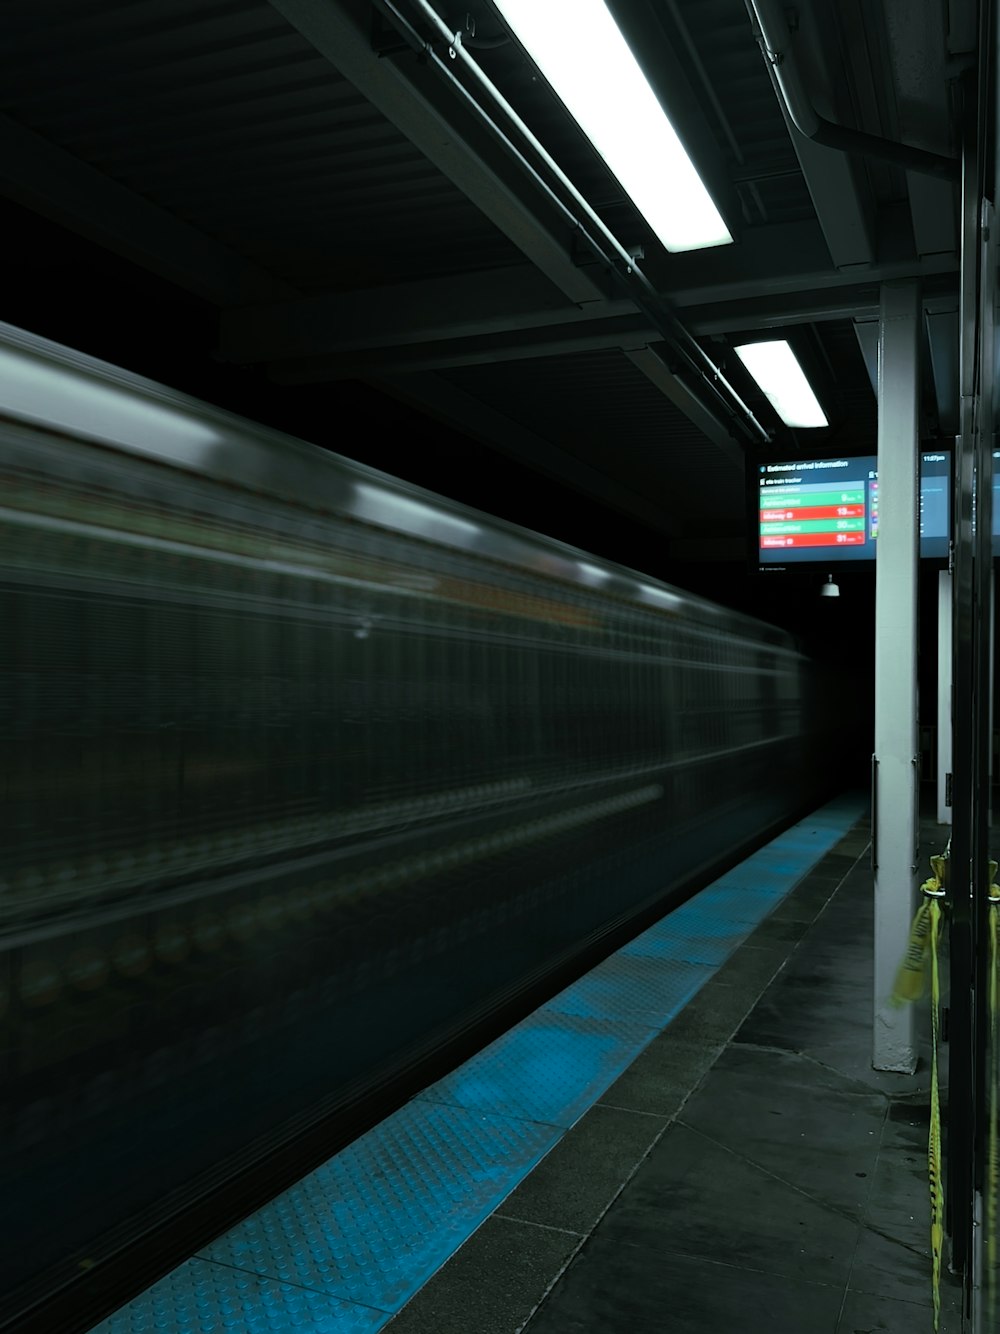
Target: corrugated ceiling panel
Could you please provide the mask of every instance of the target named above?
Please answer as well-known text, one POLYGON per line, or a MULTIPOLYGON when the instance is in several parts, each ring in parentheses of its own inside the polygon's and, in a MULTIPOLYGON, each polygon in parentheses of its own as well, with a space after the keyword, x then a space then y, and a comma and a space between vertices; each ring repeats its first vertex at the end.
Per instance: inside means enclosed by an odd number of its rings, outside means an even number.
POLYGON ((570 455, 611 476, 646 499, 661 499, 667 513, 676 517, 683 531, 713 532, 720 522, 731 532, 733 514, 743 514, 743 468, 728 458, 684 417, 620 351, 604 350, 579 354, 450 370, 444 376, 459 388, 562 447, 570 455))
POLYGON ((264 0, 140 0, 69 5, 63 0, 32 0, 5 13, 5 39, 0 52, 0 105, 19 122, 305 291, 371 285, 418 273, 423 275, 518 262, 521 253, 264 0))
POLYGON ((755 40, 744 0, 673 0, 691 35, 722 111, 745 159, 749 173, 758 166, 765 175, 758 185, 768 222, 792 221, 815 215, 809 194, 792 152, 787 131, 759 48, 755 40), (766 172, 777 162, 789 164, 790 174, 768 179, 766 172))

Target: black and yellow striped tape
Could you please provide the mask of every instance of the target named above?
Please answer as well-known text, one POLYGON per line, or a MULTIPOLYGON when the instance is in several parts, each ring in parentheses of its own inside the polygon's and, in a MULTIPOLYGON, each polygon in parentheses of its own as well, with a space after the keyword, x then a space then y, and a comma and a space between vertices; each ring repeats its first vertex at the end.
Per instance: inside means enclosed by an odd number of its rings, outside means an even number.
POLYGON ((944 894, 937 877, 921 886, 927 896, 930 922, 931 1000, 932 1027, 930 1125, 928 1143, 928 1168, 930 1192, 930 1228, 932 1271, 932 1293, 934 1320, 934 1330, 938 1332, 940 1321, 940 1280, 944 1233, 944 1194, 942 1172, 940 1100, 938 1066, 940 990, 938 947, 942 916, 939 898, 944 894))
POLYGON ((1000 1090, 1000 979, 1000 948, 997 943, 1000 932, 1000 885, 993 882, 998 865, 991 861, 988 915, 987 919, 989 972, 987 984, 989 1043, 986 1217, 986 1328, 997 1328, 998 1249, 997 1225, 998 1221, 998 1193, 1000 1189, 1000 1090))
POLYGON ((923 900, 913 921, 905 954, 896 976, 890 1001, 896 1007, 918 1000, 924 993, 929 973, 930 980, 932 1027, 930 1121, 928 1143, 928 1169, 930 1192, 930 1233, 932 1264, 932 1294, 935 1332, 940 1328, 940 1280, 944 1233, 944 1200, 938 1060, 940 1009, 939 947, 942 919, 941 901, 944 897, 948 859, 946 855, 930 858, 934 875, 921 886, 923 900))

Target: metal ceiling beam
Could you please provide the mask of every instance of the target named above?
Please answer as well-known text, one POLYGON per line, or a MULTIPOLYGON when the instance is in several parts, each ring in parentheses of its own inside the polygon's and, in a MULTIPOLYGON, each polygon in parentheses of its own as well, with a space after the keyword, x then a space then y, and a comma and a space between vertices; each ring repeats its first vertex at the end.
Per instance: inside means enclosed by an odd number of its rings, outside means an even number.
MULTIPOLYGON (((505 344, 509 355, 531 355, 530 345, 561 343, 566 351, 596 336, 595 346, 615 345, 602 336, 601 323, 636 334, 650 326, 636 311, 631 326, 624 322, 635 307, 626 299, 596 301, 583 307, 569 302, 529 264, 512 267, 230 310, 222 315, 220 353, 224 360, 245 364, 323 357, 331 364, 349 362, 356 354, 378 349, 424 348, 452 340, 493 339, 499 355, 505 344)), ((706 264, 700 255, 678 257, 670 301, 692 333, 701 335, 865 315, 878 315, 878 284, 890 278, 919 276, 925 284, 957 272, 955 256, 937 255, 920 260, 893 256, 863 272, 844 273, 830 267, 816 223, 801 223, 749 229, 737 264, 725 252, 706 264)), ((458 345, 454 350, 474 358, 477 349, 458 345)))
POLYGON ((728 460, 742 467, 745 457, 743 449, 712 415, 706 411, 684 382, 672 370, 656 348, 648 346, 623 347, 626 357, 705 435, 728 460))
MULTIPOLYGON (((310 360, 319 365, 362 366, 365 354, 380 354, 386 362, 413 349, 448 364, 449 351, 471 363, 481 359, 480 350, 492 348, 503 360, 540 354, 543 347, 558 351, 619 344, 619 334, 656 336, 650 324, 625 301, 611 301, 584 308, 562 304, 553 308, 539 296, 535 271, 516 269, 318 297, 303 302, 224 312, 220 356, 239 365, 271 362, 278 373, 282 362, 310 360), (495 305, 476 299, 501 287, 495 305), (422 307, 418 296, 426 287, 429 299, 422 307)), ((684 308, 684 324, 697 336, 872 315, 879 308, 877 283, 708 303, 684 308)), ((379 355, 370 355, 369 364, 379 361, 379 355)))
MULTIPOLYGON (((381 374, 404 374, 568 355, 613 348, 628 349, 662 343, 662 334, 639 314, 585 320, 482 336, 463 336, 362 348, 350 348, 269 362, 268 375, 273 382, 285 384, 326 383, 381 374)), ((702 310, 693 307, 688 324, 696 334, 708 336, 845 319, 877 309, 877 289, 867 289, 862 296, 852 293, 838 300, 822 299, 824 294, 809 294, 809 300, 800 306, 784 299, 776 303, 751 302, 740 308, 729 305, 702 310)), ((707 435, 709 421, 714 422, 723 438, 729 435, 686 389, 680 396, 664 388, 668 382, 658 373, 650 377, 707 435)))
POLYGON ((685 320, 698 336, 712 336, 841 320, 870 315, 878 310, 878 288, 875 283, 830 289, 816 289, 784 294, 774 298, 753 298, 737 302, 723 302, 691 307, 685 312, 685 320))
POLYGON ((398 374, 539 358, 621 347, 624 341, 660 341, 663 335, 639 314, 633 314, 605 320, 477 338, 464 337, 392 347, 350 351, 335 355, 324 354, 269 363, 268 375, 275 383, 290 384, 330 382, 350 378, 366 378, 375 374, 398 374))
POLYGON ((477 145, 473 127, 457 131, 455 103, 439 109, 441 88, 414 58, 408 65, 405 76, 390 59, 380 59, 371 46, 371 6, 349 0, 269 0, 273 7, 493 222, 571 302, 602 300, 607 295, 602 277, 593 270, 581 269, 570 252, 569 238, 556 226, 546 226, 535 203, 524 198, 514 171, 503 164, 492 165, 485 141, 477 145))
POLYGON ((298 295, 296 289, 264 271, 216 241, 7 116, 0 114, 0 189, 7 197, 216 305, 229 306, 286 300, 298 295))
MULTIPOLYGON (((844 152, 815 143, 797 128, 782 88, 785 81, 792 80, 792 86, 799 86, 801 75, 796 61, 809 35, 804 25, 798 29, 794 43, 789 31, 782 0, 744 0, 754 30, 767 32, 766 41, 761 34, 762 52, 772 84, 834 265, 839 268, 871 264, 875 258, 874 206, 861 170, 844 152)), ((832 107, 823 104, 825 87, 833 84, 825 68, 822 84, 814 78, 808 89, 810 103, 828 119, 832 107)), ((812 70, 825 65, 822 55, 812 62, 812 70)), ((800 11, 799 18, 808 23, 809 13, 800 11)), ((822 44, 815 42, 816 53, 822 44)))
POLYGON ((477 337, 635 314, 635 305, 628 299, 605 300, 582 306, 569 302, 532 264, 424 279, 344 293, 332 293, 293 302, 231 310, 222 315, 219 350, 225 360, 248 363, 455 338, 477 337))
MULTIPOLYGON (((923 320, 927 339, 940 433, 945 436, 956 435, 959 422, 959 336, 957 295, 929 296, 925 293, 923 304, 923 320)), ((869 317, 855 321, 855 331, 874 394, 878 393, 878 319, 869 317)))
POLYGON ((660 533, 670 536, 680 530, 678 516, 668 512, 663 503, 654 503, 625 486, 612 475, 596 469, 540 436, 523 425, 435 375, 424 374, 400 377, 386 376, 368 380, 373 388, 425 413, 504 454, 660 533))
MULTIPOLYGON (((392 63, 376 61, 346 0, 270 0, 330 60, 491 218, 507 231, 550 279, 575 301, 604 299, 609 281, 639 309, 672 347, 698 386, 697 399, 751 438, 768 439, 766 430, 704 349, 679 321, 623 245, 468 52, 429 0, 416 0, 417 8, 432 30, 434 43, 428 43, 420 29, 389 0, 379 2, 398 32, 420 59, 412 64, 411 76, 386 84, 385 71, 395 76, 392 63), (511 164, 539 195, 532 209, 520 211, 513 231, 497 215, 497 186, 502 183, 500 168, 490 166, 499 152, 504 169, 511 164), (458 101, 441 112, 431 89, 422 87, 429 69, 458 101), (569 245, 577 237, 595 262, 591 274, 584 274, 570 262, 569 245), (456 74, 453 61, 476 86, 473 93, 456 74), (560 222, 555 232, 543 227, 541 219, 547 215, 560 222), (431 132, 415 135, 414 120, 431 132)), ((508 186, 500 198, 501 206, 520 199, 519 192, 508 186)))
POLYGON ((874 315, 865 311, 865 317, 854 321, 854 330, 873 392, 877 397, 878 389, 878 353, 879 315, 877 309, 874 315))
POLYGON ((952 309, 927 309, 924 314, 938 418, 942 434, 948 436, 957 434, 959 427, 959 316, 956 302, 952 309))
POLYGON ((881 208, 878 219, 877 245, 878 259, 869 264, 841 271, 831 265, 820 225, 811 221, 769 224, 745 230, 739 245, 670 258, 681 261, 653 274, 679 315, 689 324, 691 307, 759 299, 799 298, 807 292, 829 293, 859 285, 913 277, 924 282, 946 276, 957 283, 958 263, 955 254, 939 253, 918 257, 913 251, 907 204, 881 208))
MULTIPOLYGON (((951 116, 948 81, 947 56, 942 39, 946 23, 942 0, 916 5, 910 0, 882 0, 900 132, 905 139, 930 146, 943 155, 950 150, 949 135, 951 116)), ((922 255, 958 251, 957 196, 952 184, 912 171, 906 173, 916 253, 922 255)))
MULTIPOLYGON (((639 313, 628 315, 613 314, 604 319, 582 319, 479 335, 466 331, 456 337, 429 338, 405 335, 406 341, 359 347, 346 346, 326 352, 268 362, 268 373, 273 382, 287 384, 326 383, 381 374, 405 374, 574 354, 612 348, 628 349, 662 343, 662 334, 639 313)), ((878 286, 868 284, 842 290, 811 292, 777 298, 690 308, 685 314, 685 324, 698 336, 714 336, 850 319, 862 321, 877 318, 878 286)), ((685 411, 694 424, 710 435, 705 422, 715 417, 700 407, 694 395, 686 393, 680 400, 668 391, 667 396, 685 411)), ((729 437, 725 427, 716 423, 722 437, 729 437)), ((657 375, 654 380, 663 390, 665 382, 657 375)))

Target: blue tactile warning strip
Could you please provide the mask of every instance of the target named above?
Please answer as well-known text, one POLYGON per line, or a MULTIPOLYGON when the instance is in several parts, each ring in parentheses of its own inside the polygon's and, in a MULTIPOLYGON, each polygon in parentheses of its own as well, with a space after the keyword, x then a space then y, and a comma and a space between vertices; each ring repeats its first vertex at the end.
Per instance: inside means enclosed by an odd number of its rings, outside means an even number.
POLYGON ((294 1331, 309 1331, 313 1334, 373 1334, 389 1319, 384 1311, 341 1301, 315 1291, 195 1258, 185 1263, 98 1327, 102 1334, 225 1334, 290 1334, 294 1331))
POLYGON ((551 1125, 448 1106, 411 1103, 208 1248, 201 1257, 390 1312, 398 1308, 508 1194, 511 1171, 524 1176, 559 1137, 551 1125))
POLYGON ((582 1005, 579 1014, 563 1014, 546 1007, 531 1015, 469 1061, 421 1094, 417 1101, 446 1103, 482 1112, 494 1110, 506 1115, 568 1129, 597 1099, 593 1090, 603 1091, 649 1042, 654 1030, 644 1023, 596 1017, 582 1005))
POLYGON ((90 1334, 280 1334, 307 1329, 316 1334, 369 1334, 380 1329, 454 1252, 679 1011, 764 918, 863 814, 867 802, 860 796, 838 798, 761 849, 550 1001, 459 1069, 437 1083, 296 1185, 96 1327, 90 1334))
POLYGON ((665 968, 663 958, 654 958, 634 953, 613 955, 548 1004, 545 1009, 561 1013, 642 1024, 660 1030, 701 987, 718 965, 673 958, 665 968))

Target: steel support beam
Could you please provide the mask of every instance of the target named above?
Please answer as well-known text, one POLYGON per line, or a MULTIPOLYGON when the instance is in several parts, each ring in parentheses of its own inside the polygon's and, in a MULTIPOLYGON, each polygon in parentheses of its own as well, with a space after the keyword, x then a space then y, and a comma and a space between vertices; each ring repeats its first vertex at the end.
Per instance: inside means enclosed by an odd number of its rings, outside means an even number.
POLYGON ((227 311, 222 315, 220 353, 226 361, 249 363, 422 344, 430 342, 524 332, 636 315, 634 304, 628 299, 605 300, 581 306, 568 301, 533 265, 523 265, 403 282, 392 285, 227 311))
MULTIPOLYGON (((570 343, 575 329, 636 314, 633 302, 623 298, 602 300, 580 305, 569 302, 531 265, 518 266, 410 281, 381 287, 236 308, 223 312, 220 333, 220 354, 224 360, 246 364, 403 346, 563 327, 570 343)), ((744 282, 719 283, 716 288, 675 288, 670 302, 693 334, 706 334, 863 315, 877 319, 879 268, 861 285, 831 271, 801 273, 794 289, 774 276, 769 268, 760 268, 744 282)), ((912 264, 908 277, 924 271, 912 264)))
MULTIPOLYGON (((536 269, 526 264, 504 268, 236 309, 222 313, 220 354, 224 360, 245 364, 316 359, 310 366, 289 371, 289 378, 335 378, 372 371, 384 352, 384 369, 436 368, 469 360, 508 359, 536 355, 535 347, 543 344, 550 354, 616 344, 617 330, 638 339, 650 326, 627 299, 595 301, 582 306, 568 302, 536 269)), ((819 239, 814 224, 779 228, 768 244, 759 235, 749 249, 746 277, 721 272, 714 287, 698 283, 699 269, 678 265, 678 282, 693 279, 692 285, 675 287, 670 302, 694 335, 711 335, 847 318, 878 319, 878 280, 921 276, 925 287, 948 291, 956 265, 952 258, 934 257, 926 262, 893 260, 874 266, 861 282, 829 268, 802 271, 794 277, 780 270, 789 250, 804 258, 798 243, 819 239)), ((932 309, 946 309, 949 301, 943 298, 932 309)))
POLYGON ((873 783, 873 859, 875 882, 875 950, 873 1064, 876 1069, 913 1073, 916 1061, 912 1007, 892 1008, 890 1001, 895 974, 907 940, 914 909, 917 866, 918 735, 917 730, 917 639, 919 362, 920 294, 916 281, 883 286, 879 332, 878 418, 879 532, 876 550, 875 745, 873 783))
POLYGON ((857 312, 859 317, 854 320, 854 330, 874 394, 878 395, 878 363, 879 329, 878 311, 873 318, 867 318, 868 312, 857 312))
POLYGON ((717 448, 728 459, 742 468, 745 460, 744 452, 740 445, 702 405, 683 381, 671 369, 657 350, 647 345, 622 346, 626 356, 717 448))
MULTIPOLYGON (((944 21, 941 3, 914 5, 911 0, 882 0, 888 48, 897 103, 899 135, 908 142, 917 143, 944 155, 952 151, 948 132, 951 119, 946 52, 942 40, 944 21)), ((954 185, 913 171, 906 174, 915 247, 919 255, 941 252, 958 254, 958 218, 957 195, 954 185)))
MULTIPOLYGON (((421 339, 413 330, 388 325, 380 331, 359 329, 356 345, 340 334, 345 344, 322 353, 289 355, 270 362, 269 375, 277 382, 290 384, 331 382, 347 378, 435 370, 564 355, 617 347, 625 349, 661 341, 661 336, 642 315, 610 313, 606 318, 588 318, 574 307, 575 319, 546 325, 537 323, 534 315, 512 319, 510 330, 489 336, 472 332, 480 323, 470 319, 463 336, 421 339)), ((868 287, 846 290, 834 299, 823 293, 804 295, 801 301, 777 300, 691 308, 685 323, 695 335, 710 336, 857 318, 855 328, 875 393, 878 297, 868 287)), ((307 345, 303 333, 286 342, 268 339, 262 330, 260 339, 242 345, 228 342, 229 359, 243 363, 255 361, 267 347, 288 352, 292 345, 307 345)), ((702 417, 692 419, 701 429, 702 417)))
POLYGON ((624 343, 651 342, 661 338, 660 333, 638 314, 596 323, 590 321, 564 329, 545 329, 487 339, 449 339, 439 343, 415 344, 405 347, 352 352, 336 357, 319 356, 272 363, 268 367, 269 378, 278 383, 286 384, 331 382, 348 378, 367 378, 375 374, 400 374, 566 355, 621 347, 624 343))
POLYGON ((778 80, 801 80, 798 55, 808 39, 815 54, 808 93, 817 112, 830 118, 832 108, 824 103, 824 86, 832 86, 831 73, 824 68, 822 83, 815 76, 815 69, 824 67, 826 44, 806 28, 811 16, 808 10, 799 12, 800 23, 794 41, 788 27, 785 5, 779 0, 745 0, 752 21, 758 21, 766 36, 766 60, 778 102, 835 268, 870 264, 875 258, 874 210, 864 177, 856 162, 844 152, 822 146, 803 135, 794 123, 778 80))
POLYGON ((0 190, 4 195, 216 305, 228 307, 287 300, 298 295, 296 289, 259 268, 219 243, 7 116, 0 114, 0 190))
POLYGON ((949 436, 957 435, 959 425, 959 320, 956 300, 951 308, 929 309, 925 312, 925 321, 936 402, 941 434, 949 436))
POLYGON ((371 6, 346 0, 269 0, 276 10, 493 222, 571 302, 603 300, 607 295, 601 274, 579 267, 570 252, 569 237, 542 224, 539 209, 522 197, 510 172, 490 165, 484 148, 480 150, 456 128, 453 106, 448 115, 437 107, 438 87, 414 59, 405 76, 391 59, 380 59, 371 46, 371 6))

